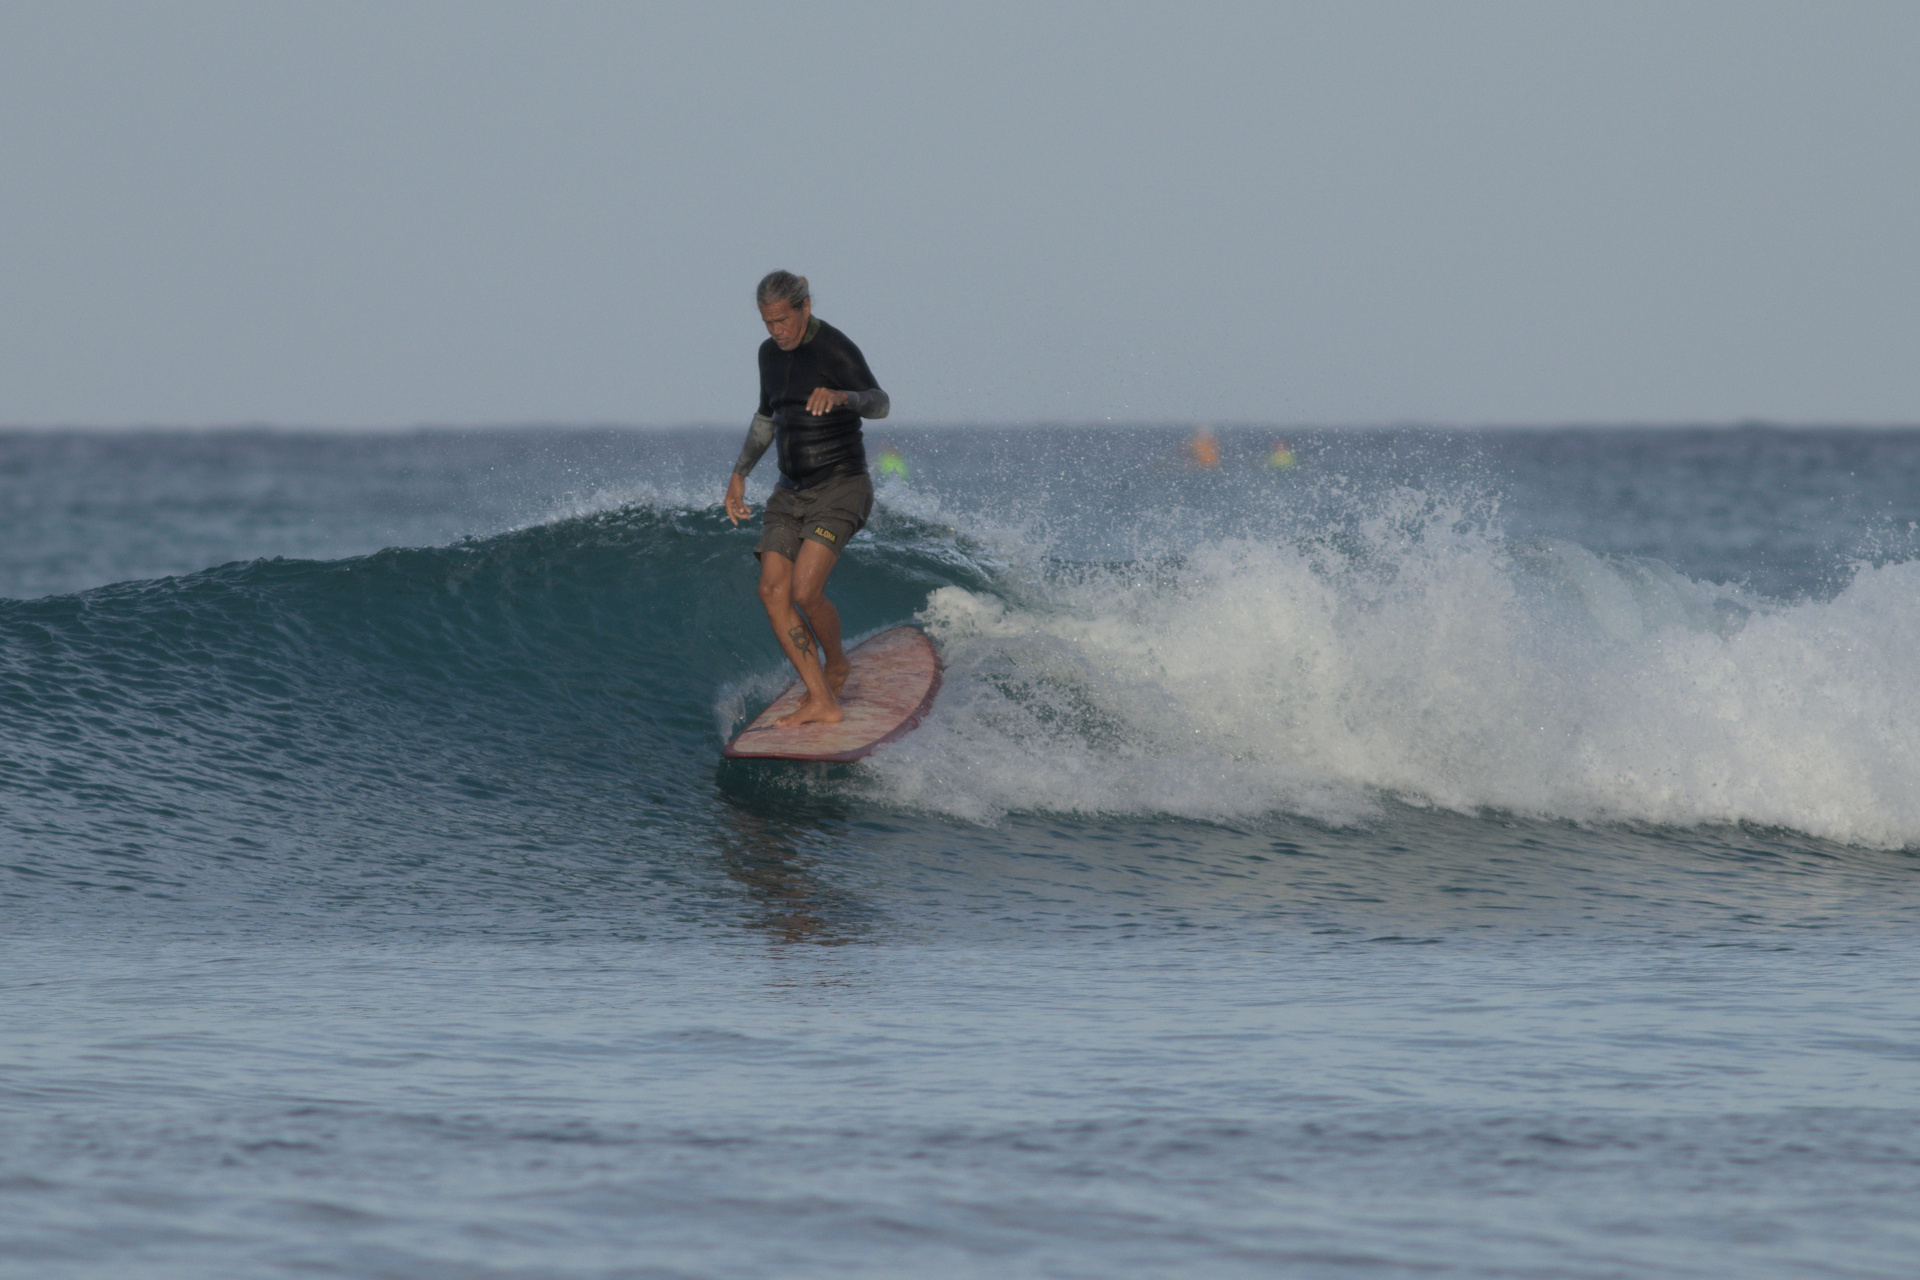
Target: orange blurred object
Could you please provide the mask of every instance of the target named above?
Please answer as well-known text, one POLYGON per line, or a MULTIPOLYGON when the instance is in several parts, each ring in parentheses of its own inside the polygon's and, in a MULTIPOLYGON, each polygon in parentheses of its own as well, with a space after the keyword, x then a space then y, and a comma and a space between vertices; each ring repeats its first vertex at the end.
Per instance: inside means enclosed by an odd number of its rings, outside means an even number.
POLYGON ((1192 465, 1206 469, 1216 468, 1221 460, 1218 442, 1211 431, 1202 429, 1188 443, 1188 454, 1192 465))

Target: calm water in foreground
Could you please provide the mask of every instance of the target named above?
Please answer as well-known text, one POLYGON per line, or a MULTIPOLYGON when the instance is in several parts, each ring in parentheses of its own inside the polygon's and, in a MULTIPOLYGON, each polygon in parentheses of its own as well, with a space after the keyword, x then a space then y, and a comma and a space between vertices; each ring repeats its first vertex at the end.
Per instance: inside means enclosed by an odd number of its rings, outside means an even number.
POLYGON ((942 646, 947 682, 925 726, 857 768, 721 767, 719 745, 783 680, 753 589, 752 530, 728 527, 716 504, 739 432, 0 433, 0 1274, 37 1277, 1540 1276, 1911 1276, 1920 1238, 1920 430, 1357 432, 1295 435, 1292 468, 1268 466, 1274 432, 1222 431, 1217 468, 1186 465, 1183 431, 906 430, 870 433, 905 460, 832 584, 851 634, 918 619, 942 646))

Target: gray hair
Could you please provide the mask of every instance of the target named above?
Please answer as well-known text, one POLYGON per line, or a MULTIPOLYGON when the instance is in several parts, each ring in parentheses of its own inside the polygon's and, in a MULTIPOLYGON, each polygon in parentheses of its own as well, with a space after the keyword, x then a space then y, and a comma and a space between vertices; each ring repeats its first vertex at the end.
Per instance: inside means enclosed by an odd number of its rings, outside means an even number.
POLYGON ((760 281, 756 291, 756 304, 763 308, 782 300, 797 311, 810 300, 809 284, 806 278, 784 270, 776 270, 768 274, 760 281))

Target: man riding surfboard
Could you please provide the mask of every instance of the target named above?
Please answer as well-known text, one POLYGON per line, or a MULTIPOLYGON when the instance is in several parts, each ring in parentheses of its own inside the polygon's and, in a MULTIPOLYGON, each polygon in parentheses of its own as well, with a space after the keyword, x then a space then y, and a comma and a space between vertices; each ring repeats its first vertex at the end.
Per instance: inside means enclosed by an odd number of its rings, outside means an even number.
POLYGON ((780 478, 763 514, 763 533, 754 551, 760 562, 759 594, 777 639, 805 685, 806 698, 778 724, 837 723, 844 717, 837 697, 849 674, 837 611, 824 595, 825 582, 843 549, 870 516, 874 496, 861 431, 861 418, 883 419, 891 409, 888 395, 879 388, 858 347, 840 331, 812 315, 807 278, 775 270, 760 281, 755 299, 770 337, 759 347, 760 401, 725 491, 725 512, 735 525, 752 513, 744 498, 745 479, 771 444, 777 443, 780 478))

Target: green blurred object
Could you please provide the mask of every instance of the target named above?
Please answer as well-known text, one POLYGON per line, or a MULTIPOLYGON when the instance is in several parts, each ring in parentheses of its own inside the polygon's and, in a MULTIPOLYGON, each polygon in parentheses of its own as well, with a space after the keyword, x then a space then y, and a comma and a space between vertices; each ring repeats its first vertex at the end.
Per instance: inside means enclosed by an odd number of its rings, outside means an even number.
POLYGON ((903 456, 896 450, 890 447, 882 450, 878 459, 878 470, 882 476, 898 476, 904 479, 908 474, 908 466, 903 456))

